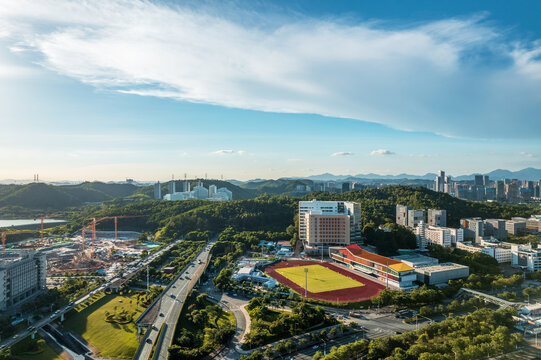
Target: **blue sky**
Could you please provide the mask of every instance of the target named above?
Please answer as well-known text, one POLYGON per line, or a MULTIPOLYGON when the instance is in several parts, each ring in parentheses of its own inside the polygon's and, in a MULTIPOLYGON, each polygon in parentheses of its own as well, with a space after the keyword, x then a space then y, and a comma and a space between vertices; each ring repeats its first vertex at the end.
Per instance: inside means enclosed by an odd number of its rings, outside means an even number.
POLYGON ((202 176, 244 179, 310 175, 328 172, 339 174, 379 173, 386 174, 435 172, 441 168, 454 175, 505 168, 512 170, 541 166, 541 24, 535 19, 541 10, 540 2, 468 1, 392 1, 370 2, 325 1, 225 2, 128 2, 116 0, 80 3, 57 0, 0 2, 0 178, 28 179, 35 173, 48 180, 121 180, 127 177, 149 180, 202 176))

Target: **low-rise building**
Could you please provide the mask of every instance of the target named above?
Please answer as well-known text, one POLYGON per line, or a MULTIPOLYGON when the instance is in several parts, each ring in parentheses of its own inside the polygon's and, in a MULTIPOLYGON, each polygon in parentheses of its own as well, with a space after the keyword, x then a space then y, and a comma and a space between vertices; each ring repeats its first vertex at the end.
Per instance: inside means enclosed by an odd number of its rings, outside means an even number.
POLYGON ((432 265, 417 267, 415 268, 415 272, 417 275, 417 281, 430 285, 445 284, 450 280, 462 278, 467 278, 469 275, 469 267, 462 265, 448 262, 436 265, 432 265))
POLYGON ((511 220, 507 221, 506 222, 506 229, 509 235, 510 234, 515 235, 519 235, 525 232, 526 228, 526 219, 522 218, 512 218, 511 220))
POLYGON ((455 248, 467 251, 473 253, 480 252, 490 256, 496 259, 498 263, 507 263, 511 262, 511 248, 504 245, 499 242, 488 240, 482 240, 482 244, 472 244, 471 242, 467 242, 457 243, 455 248))
POLYGON ((415 253, 409 254, 394 256, 393 259, 400 261, 408 265, 413 268, 425 266, 429 266, 436 265, 439 263, 438 259, 422 255, 415 253))
POLYGON ((422 221, 415 230, 417 236, 418 244, 418 248, 422 250, 426 249, 429 244, 434 244, 439 245, 445 247, 449 247, 459 242, 463 242, 464 240, 463 229, 457 229, 444 227, 432 226, 427 226, 422 221))
POLYGON ((410 289, 417 286, 413 283, 417 278, 412 267, 400 261, 372 253, 361 248, 356 244, 343 247, 329 247, 329 256, 335 261, 344 264, 352 269, 357 270, 376 277, 390 286, 401 289, 410 289))

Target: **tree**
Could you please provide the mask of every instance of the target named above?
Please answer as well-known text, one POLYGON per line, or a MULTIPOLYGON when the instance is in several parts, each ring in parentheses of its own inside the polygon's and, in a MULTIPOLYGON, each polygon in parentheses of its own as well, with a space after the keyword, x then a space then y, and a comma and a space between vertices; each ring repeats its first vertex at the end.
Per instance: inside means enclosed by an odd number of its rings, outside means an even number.
POLYGON ((312 359, 315 360, 319 360, 323 358, 323 353, 322 355, 321 351, 318 350, 314 355, 312 359))

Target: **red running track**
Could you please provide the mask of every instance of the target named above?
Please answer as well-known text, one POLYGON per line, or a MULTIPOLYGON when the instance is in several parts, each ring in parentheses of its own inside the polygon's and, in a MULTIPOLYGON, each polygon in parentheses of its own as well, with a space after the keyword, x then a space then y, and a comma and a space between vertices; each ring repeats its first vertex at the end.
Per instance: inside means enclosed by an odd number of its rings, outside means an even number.
POLYGON ((312 265, 320 265, 364 284, 364 286, 316 293, 306 292, 309 298, 327 301, 337 302, 351 302, 367 300, 377 295, 385 286, 366 278, 353 273, 347 270, 327 262, 320 262, 296 260, 285 261, 266 267, 265 272, 270 276, 278 281, 282 284, 289 287, 303 296, 305 292, 304 288, 296 284, 284 276, 278 273, 275 269, 312 265))

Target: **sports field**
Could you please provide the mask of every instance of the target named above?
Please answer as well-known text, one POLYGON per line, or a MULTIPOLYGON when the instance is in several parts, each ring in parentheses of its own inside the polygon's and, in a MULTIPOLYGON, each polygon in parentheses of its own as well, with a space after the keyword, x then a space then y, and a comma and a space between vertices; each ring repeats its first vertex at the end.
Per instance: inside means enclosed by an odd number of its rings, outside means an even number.
POLYGON ((308 269, 307 277, 307 290, 313 293, 317 293, 364 286, 364 284, 321 265, 316 264, 314 265, 287 267, 276 270, 277 272, 301 287, 305 288, 305 269, 308 269))
POLYGON ((320 262, 296 260, 280 262, 267 267, 265 271, 268 275, 274 278, 284 285, 287 286, 304 297, 305 295, 309 298, 335 302, 350 302, 366 300, 375 296, 386 287, 379 283, 357 273, 348 270, 328 262, 320 262), (307 289, 305 290, 305 269, 308 268, 308 274, 307 289))

